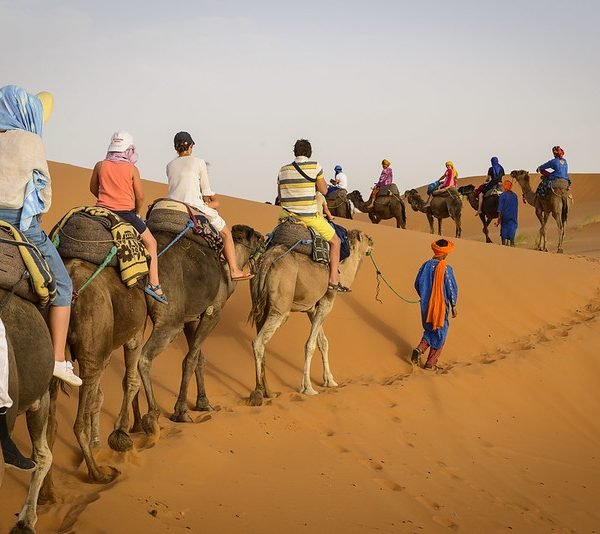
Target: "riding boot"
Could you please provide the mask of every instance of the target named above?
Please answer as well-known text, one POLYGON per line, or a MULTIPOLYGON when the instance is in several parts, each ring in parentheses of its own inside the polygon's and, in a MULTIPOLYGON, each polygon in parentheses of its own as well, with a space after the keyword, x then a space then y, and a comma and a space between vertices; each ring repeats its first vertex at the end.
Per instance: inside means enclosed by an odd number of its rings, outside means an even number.
POLYGON ((0 441, 4 458, 5 464, 21 471, 33 471, 36 467, 36 463, 29 458, 24 457, 18 449, 16 445, 12 440, 9 434, 7 423, 6 408, 0 408, 0 441))

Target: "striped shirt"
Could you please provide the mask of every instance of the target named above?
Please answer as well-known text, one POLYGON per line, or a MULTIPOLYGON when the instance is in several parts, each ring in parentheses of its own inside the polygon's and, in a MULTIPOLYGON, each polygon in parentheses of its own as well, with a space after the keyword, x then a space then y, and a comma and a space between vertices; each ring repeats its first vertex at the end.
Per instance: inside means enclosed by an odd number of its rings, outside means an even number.
POLYGON ((324 180, 324 175, 321 167, 316 161, 310 161, 304 156, 295 157, 295 162, 311 180, 304 178, 295 168, 291 163, 282 167, 279 172, 278 181, 280 199, 282 208, 300 216, 314 216, 317 214, 316 189, 316 180, 324 180))

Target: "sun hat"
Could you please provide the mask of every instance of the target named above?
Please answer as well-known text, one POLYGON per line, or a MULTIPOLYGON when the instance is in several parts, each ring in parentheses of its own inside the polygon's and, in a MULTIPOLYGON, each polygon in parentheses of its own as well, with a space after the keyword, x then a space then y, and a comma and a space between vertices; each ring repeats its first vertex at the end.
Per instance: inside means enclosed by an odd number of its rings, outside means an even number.
POLYGON ((134 143, 132 135, 125 131, 117 131, 112 135, 110 143, 107 152, 124 152, 130 147, 134 145, 134 143))

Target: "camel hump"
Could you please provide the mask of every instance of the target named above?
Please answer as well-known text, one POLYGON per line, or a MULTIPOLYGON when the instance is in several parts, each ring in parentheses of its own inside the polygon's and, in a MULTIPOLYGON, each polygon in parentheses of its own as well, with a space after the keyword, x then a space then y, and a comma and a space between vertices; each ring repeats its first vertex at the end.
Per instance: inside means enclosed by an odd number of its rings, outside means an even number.
POLYGON ((551 181, 551 185, 552 189, 557 190, 565 190, 569 189, 570 185, 569 181, 565 179, 558 179, 558 178, 551 181))
POLYGON ((377 196, 378 197, 394 195, 392 196, 398 196, 399 198, 400 194, 398 188, 396 184, 392 183, 392 184, 382 186, 378 191, 377 196))
MULTIPOLYGON (((81 211, 71 214, 60 228, 52 231, 51 236, 58 236, 58 250, 61 256, 66 259, 80 259, 98 266, 106 259, 114 244, 111 232, 111 221, 105 217, 93 216, 81 211)), ((117 267, 117 257, 113 256, 108 266, 117 267)))
POLYGON ((329 200, 346 199, 347 195, 347 190, 345 189, 339 188, 333 190, 326 195, 326 199, 329 200))
POLYGON ((208 220, 200 211, 193 209, 184 203, 168 200, 161 200, 154 203, 149 213, 147 221, 147 225, 152 233, 161 232, 172 234, 174 239, 184 231, 183 238, 205 247, 209 247, 219 253, 223 247, 223 241, 218 231, 210 224, 208 220), (187 231, 184 230, 188 227, 187 231))
POLYGON ((42 306, 49 304, 54 298, 56 293, 55 281, 47 262, 37 248, 29 243, 27 239, 15 228, 4 221, 0 221, 0 288, 10 291, 27 300, 42 306))

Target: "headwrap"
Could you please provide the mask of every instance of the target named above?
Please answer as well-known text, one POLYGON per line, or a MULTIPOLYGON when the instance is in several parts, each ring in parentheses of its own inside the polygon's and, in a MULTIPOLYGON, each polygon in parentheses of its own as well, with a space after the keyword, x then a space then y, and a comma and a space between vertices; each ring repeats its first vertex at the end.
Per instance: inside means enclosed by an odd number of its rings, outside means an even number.
POLYGON ((554 156, 562 159, 564 155, 564 150, 559 146, 555 146, 552 148, 552 152, 554 156))
POLYGON ((452 168, 453 178, 457 178, 458 176, 457 170, 456 170, 452 161, 448 161, 444 164, 447 166, 450 166, 451 170, 452 168))
POLYGON ((453 242, 447 241, 447 246, 442 246, 438 244, 439 240, 434 242, 430 245, 434 253, 434 258, 439 259, 438 265, 436 266, 434 276, 431 293, 428 306, 426 322, 432 324, 433 330, 438 330, 444 326, 446 315, 446 304, 444 290, 444 284, 447 262, 443 258, 448 254, 452 252, 455 246, 453 242))
POLYGON ((382 162, 382 166, 384 165, 391 166, 391 164, 389 160, 385 159, 383 159, 382 162))
POLYGON ((510 180, 505 180, 502 182, 503 188, 506 191, 510 191, 512 190, 513 182, 510 180))
POLYGON ((128 132, 122 131, 118 131, 113 134, 108 149, 105 160, 119 162, 128 162, 134 165, 138 159, 134 143, 133 138, 128 132))
MULTIPOLYGON (((44 109, 41 100, 36 96, 27 93, 23 88, 11 85, 0 88, 0 130, 23 130, 41 136, 44 120, 44 109)), ((28 230, 34 217, 43 212, 46 208, 40 192, 48 185, 48 178, 40 170, 34 169, 31 178, 26 186, 19 227, 22 232, 28 230)), ((48 117, 51 111, 45 113, 48 117)))
POLYGON ((505 174, 503 167, 500 165, 497 157, 492 157, 491 160, 492 175, 499 181, 501 177, 505 174))

